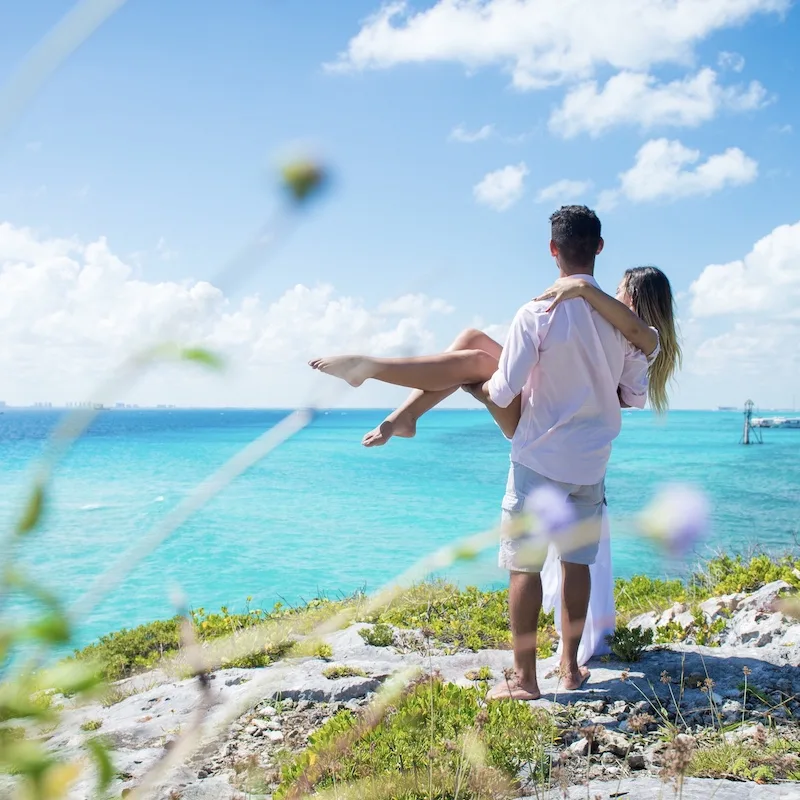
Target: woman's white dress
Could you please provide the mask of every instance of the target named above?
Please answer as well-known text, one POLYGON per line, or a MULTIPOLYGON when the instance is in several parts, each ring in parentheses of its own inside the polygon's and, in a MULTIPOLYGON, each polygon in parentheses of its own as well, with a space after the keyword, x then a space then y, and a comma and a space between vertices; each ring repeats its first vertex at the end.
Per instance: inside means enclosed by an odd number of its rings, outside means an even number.
MULTIPOLYGON (((605 637, 613 632, 615 626, 614 584, 610 540, 610 534, 607 507, 603 506, 602 529, 599 550, 596 562, 590 567, 591 583, 590 601, 584 633, 579 647, 578 660, 580 665, 584 665, 592 658, 610 652, 605 637)), ((561 565, 556 550, 551 546, 541 575, 543 587, 543 608, 546 612, 555 609, 555 623, 559 636, 558 654, 562 651, 560 614, 561 606, 561 565)))

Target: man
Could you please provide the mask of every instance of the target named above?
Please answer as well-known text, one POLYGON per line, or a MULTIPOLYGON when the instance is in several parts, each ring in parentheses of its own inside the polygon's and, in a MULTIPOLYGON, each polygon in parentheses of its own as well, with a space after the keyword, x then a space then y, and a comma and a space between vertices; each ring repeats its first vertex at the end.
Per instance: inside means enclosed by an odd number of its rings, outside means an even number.
MULTIPOLYGON (((536 673, 536 631, 542 603, 541 571, 545 554, 534 555, 529 535, 510 536, 511 521, 522 512, 527 499, 539 489, 565 498, 581 534, 555 541, 562 563, 562 686, 569 690, 578 688, 589 676, 588 670, 578 665, 577 654, 586 619, 591 586, 589 568, 596 558, 600 537, 605 473, 613 442, 621 428, 620 404, 642 408, 646 402, 647 360, 581 298, 566 301, 547 314, 548 301, 532 301, 521 308, 511 326, 496 373, 487 382, 472 389, 473 394, 485 402, 499 421, 516 397, 521 395, 521 417, 512 439, 511 466, 502 507, 505 531, 500 548, 499 565, 510 572, 509 608, 514 650, 514 675, 494 688, 489 696, 533 700, 540 696, 536 673)), ((550 250, 562 277, 579 276, 592 283, 596 256, 602 251, 601 223, 595 213, 584 206, 565 206, 552 215, 550 250)))

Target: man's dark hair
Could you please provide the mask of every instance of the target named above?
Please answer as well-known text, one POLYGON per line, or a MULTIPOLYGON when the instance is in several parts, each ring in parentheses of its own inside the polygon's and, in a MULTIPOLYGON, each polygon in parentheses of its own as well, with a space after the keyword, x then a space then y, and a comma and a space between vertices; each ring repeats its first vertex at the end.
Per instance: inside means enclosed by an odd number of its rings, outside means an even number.
POLYGON ((601 223, 594 211, 583 205, 571 205, 562 207, 550 217, 551 227, 551 237, 557 246, 560 254, 567 265, 581 267, 593 264, 601 237, 601 223))

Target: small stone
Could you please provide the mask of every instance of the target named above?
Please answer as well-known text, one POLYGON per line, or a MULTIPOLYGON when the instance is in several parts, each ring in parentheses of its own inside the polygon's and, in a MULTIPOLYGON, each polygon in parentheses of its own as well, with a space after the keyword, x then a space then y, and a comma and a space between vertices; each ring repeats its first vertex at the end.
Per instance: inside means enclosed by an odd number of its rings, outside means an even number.
POLYGON ((277 715, 277 711, 274 707, 270 706, 265 706, 260 712, 261 716, 267 718, 274 717, 277 715))
POLYGON ((571 756, 583 757, 587 755, 589 747, 589 741, 585 738, 582 737, 568 747, 566 752, 571 756))
POLYGON ((606 706, 606 702, 603 700, 598 700, 594 701, 591 701, 584 704, 586 708, 596 714, 601 714, 604 710, 606 706))
POLYGON ((306 710, 311 707, 312 703, 306 700, 298 701, 295 707, 298 712, 302 712, 306 710))
POLYGON ((616 763, 616 759, 614 755, 610 752, 603 752, 600 759, 602 764, 607 766, 616 763))
POLYGON ((605 753, 610 753, 616 756, 621 757, 625 757, 630 749, 630 743, 624 735, 616 732, 607 730, 602 735, 600 739, 600 752, 605 753))
POLYGON ((265 730, 269 727, 269 723, 265 720, 261 719, 255 719, 252 721, 252 725, 261 730, 265 730))
POLYGON ((253 724, 249 726, 245 729, 245 733, 250 736, 256 736, 260 731, 259 727, 253 724))
POLYGON ((646 766, 646 762, 644 754, 640 753, 629 753, 627 760, 628 765, 631 770, 643 770, 646 766))
POLYGON ((601 714, 601 715, 596 716, 589 719, 590 724, 595 725, 600 725, 606 727, 615 727, 619 724, 618 719, 614 716, 601 714))
POLYGON ((200 769, 197 775, 198 779, 204 779, 208 777, 209 777, 210 773, 205 769, 200 769))
POLYGON ((266 738, 273 742, 282 742, 284 738, 283 732, 279 731, 270 730, 265 733, 266 738))
POLYGON ((617 701, 609 707, 607 712, 609 715, 617 717, 622 714, 627 710, 627 704, 623 701, 617 701))
POLYGON ((735 700, 727 700, 722 704, 721 711, 725 716, 735 716, 741 714, 743 710, 743 707, 741 703, 735 700))

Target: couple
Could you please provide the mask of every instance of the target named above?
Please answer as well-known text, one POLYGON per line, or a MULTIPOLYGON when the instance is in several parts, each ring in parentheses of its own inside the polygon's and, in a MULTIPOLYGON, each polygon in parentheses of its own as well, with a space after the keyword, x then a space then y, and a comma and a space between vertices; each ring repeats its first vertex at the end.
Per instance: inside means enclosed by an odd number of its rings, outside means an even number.
POLYGON ((422 357, 390 359, 350 356, 316 359, 309 366, 358 386, 369 378, 416 389, 405 403, 362 440, 366 446, 384 445, 392 436, 414 437, 417 419, 462 386, 486 406, 511 444, 511 463, 503 504, 499 565, 510 572, 509 609, 514 652, 514 675, 494 688, 489 696, 533 700, 540 696, 536 672, 536 632, 543 599, 541 574, 545 558, 531 531, 521 531, 514 522, 529 501, 555 496, 565 503, 578 534, 552 538, 561 562, 561 676, 564 689, 578 689, 590 675, 578 658, 589 606, 591 586, 590 565, 595 564, 600 544, 605 500, 604 479, 612 442, 621 430, 621 407, 643 408, 647 398, 658 413, 667 409, 667 386, 680 361, 671 288, 665 274, 651 266, 626 270, 615 299, 601 291, 593 276, 596 256, 602 251, 601 223, 595 213, 584 206, 565 206, 551 216, 550 251, 561 274, 555 285, 520 309, 513 320, 504 346, 477 330, 463 331, 446 353, 422 357))

